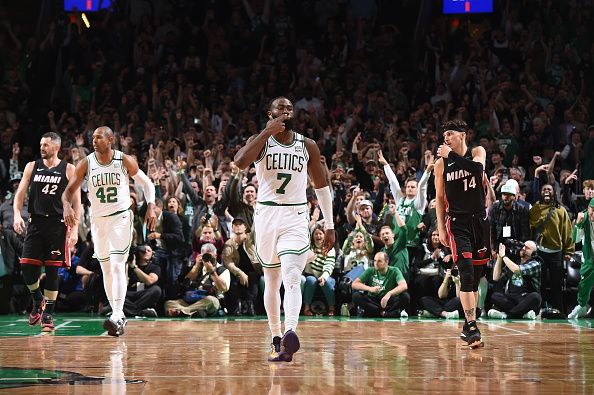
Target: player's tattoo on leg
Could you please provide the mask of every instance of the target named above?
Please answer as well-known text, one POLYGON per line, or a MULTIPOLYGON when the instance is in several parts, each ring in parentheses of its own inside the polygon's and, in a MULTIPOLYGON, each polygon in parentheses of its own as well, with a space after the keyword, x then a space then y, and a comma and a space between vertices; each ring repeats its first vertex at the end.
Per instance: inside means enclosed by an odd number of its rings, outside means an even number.
POLYGON ((476 317, 476 309, 472 308, 474 309, 470 309, 464 310, 464 311, 467 321, 474 321, 476 317))

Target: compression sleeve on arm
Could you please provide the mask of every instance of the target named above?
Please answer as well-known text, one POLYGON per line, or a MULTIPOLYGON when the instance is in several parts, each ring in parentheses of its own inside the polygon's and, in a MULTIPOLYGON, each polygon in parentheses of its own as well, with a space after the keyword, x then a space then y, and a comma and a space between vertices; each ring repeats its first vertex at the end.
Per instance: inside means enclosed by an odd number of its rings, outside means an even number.
POLYGON ((140 169, 138 171, 132 178, 137 184, 141 186, 145 197, 145 202, 155 204, 155 186, 145 173, 140 169))
POLYGON ((318 199, 320 208, 326 225, 326 229, 334 229, 333 213, 332 206, 332 198, 329 186, 326 186, 322 188, 315 189, 316 195, 318 199))
POLYGON ((449 158, 457 164, 463 169, 472 173, 481 172, 484 170, 482 163, 471 160, 459 155, 452 150, 447 157, 449 158))

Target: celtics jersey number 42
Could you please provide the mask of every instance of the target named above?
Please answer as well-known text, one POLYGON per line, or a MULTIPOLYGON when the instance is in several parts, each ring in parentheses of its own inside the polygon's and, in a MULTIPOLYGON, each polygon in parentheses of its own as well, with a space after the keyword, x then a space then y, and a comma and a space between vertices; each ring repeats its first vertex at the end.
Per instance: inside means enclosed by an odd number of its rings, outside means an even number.
POLYGON ((258 201, 275 203, 281 205, 303 204, 307 202, 306 191, 308 178, 307 167, 309 158, 305 142, 305 137, 293 132, 293 141, 288 145, 281 144, 272 135, 268 140, 259 158, 255 163, 256 174, 259 185, 258 192, 258 201))
POLYGON ((129 185, 129 177, 123 162, 123 158, 124 154, 120 151, 114 150, 114 154, 110 163, 105 165, 99 163, 94 152, 87 156, 88 166, 86 179, 88 190, 88 197, 91 203, 90 209, 92 216, 108 216, 121 211, 129 209, 131 204, 129 185))

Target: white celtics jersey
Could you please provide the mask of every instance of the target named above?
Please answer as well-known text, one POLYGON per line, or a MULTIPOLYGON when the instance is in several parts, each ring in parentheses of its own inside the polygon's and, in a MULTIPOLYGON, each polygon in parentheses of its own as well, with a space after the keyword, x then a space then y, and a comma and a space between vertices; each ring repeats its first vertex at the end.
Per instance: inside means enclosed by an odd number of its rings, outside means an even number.
POLYGON ((124 166, 122 151, 113 150, 113 157, 110 163, 106 165, 100 164, 97 160, 94 152, 87 156, 88 165, 87 176, 88 197, 91 203, 90 207, 91 215, 95 217, 100 216, 108 216, 121 211, 129 209, 131 204, 129 185, 129 177, 127 171, 124 166))
POLYGON ((279 205, 292 205, 303 204, 307 202, 306 191, 308 180, 307 167, 309 158, 305 143, 304 136, 293 132, 293 142, 288 145, 280 144, 272 135, 268 140, 261 155, 255 163, 256 174, 258 182, 258 203, 271 203, 279 205))

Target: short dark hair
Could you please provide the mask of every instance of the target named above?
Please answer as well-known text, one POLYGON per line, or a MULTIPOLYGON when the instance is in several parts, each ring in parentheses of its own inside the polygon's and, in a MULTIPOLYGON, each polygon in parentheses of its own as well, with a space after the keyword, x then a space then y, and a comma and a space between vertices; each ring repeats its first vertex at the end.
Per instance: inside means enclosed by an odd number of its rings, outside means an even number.
POLYGON ((61 145, 61 136, 54 132, 47 132, 42 135, 42 138, 48 138, 55 144, 61 145))
POLYGON ((268 107, 267 109, 270 110, 272 109, 272 106, 274 102, 280 99, 283 99, 290 100, 284 96, 278 96, 274 98, 269 102, 268 107))
POLYGON ((459 132, 467 133, 468 129, 468 126, 465 121, 456 119, 454 120, 450 120, 443 123, 442 128, 442 133, 443 133, 448 130, 451 130, 459 132))

